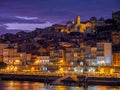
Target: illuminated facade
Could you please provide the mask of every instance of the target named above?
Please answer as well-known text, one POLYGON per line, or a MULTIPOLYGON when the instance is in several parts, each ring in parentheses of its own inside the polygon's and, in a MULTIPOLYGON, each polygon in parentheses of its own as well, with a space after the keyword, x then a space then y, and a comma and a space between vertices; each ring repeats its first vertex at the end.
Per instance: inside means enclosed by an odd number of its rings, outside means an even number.
POLYGON ((20 58, 17 52, 17 49, 13 48, 5 48, 7 49, 3 49, 3 60, 7 65, 6 71, 9 72, 17 71, 18 69, 18 67, 17 66, 22 64, 20 60, 20 58))
POLYGON ((97 64, 100 65, 111 65, 112 63, 112 50, 111 43, 107 42, 98 42, 97 45, 97 53, 96 51, 97 57, 97 64))
POLYGON ((38 57, 38 54, 33 64, 34 65, 45 65, 49 64, 50 57, 48 56, 50 55, 39 55, 38 57))
POLYGON ((32 72, 37 71, 41 72, 40 71, 44 72, 42 71, 47 71, 48 69, 47 65, 49 65, 50 61, 50 56, 47 54, 40 53, 39 55, 33 55, 34 59, 32 64, 30 65, 32 66, 31 69, 32 72))
POLYGON ((91 23, 90 22, 82 23, 81 24, 81 20, 80 16, 77 16, 76 20, 77 21, 73 22, 67 24, 67 29, 71 32, 79 32, 83 33, 87 31, 85 30, 88 28, 90 28, 92 32, 93 30, 92 31, 93 27, 91 23))
POLYGON ((120 66, 120 52, 116 52, 112 54, 113 58, 112 59, 112 65, 115 66, 120 66))
POLYGON ((65 52, 63 48, 59 48, 58 46, 58 48, 52 47, 50 49, 50 63, 58 64, 61 60, 65 61, 65 52))
POLYGON ((17 49, 11 48, 5 48, 7 49, 3 49, 3 61, 8 64, 13 65, 14 65, 14 63, 16 59, 20 59, 17 53, 17 49))
POLYGON ((83 66, 83 63, 85 59, 85 43, 80 43, 80 46, 75 45, 77 46, 66 47, 65 51, 66 61, 69 65, 73 65, 74 66, 78 65, 83 66))
POLYGON ((83 72, 83 65, 85 60, 85 56, 84 47, 82 44, 81 47, 77 46, 67 47, 65 51, 66 53, 65 52, 66 57, 66 61, 68 65, 68 70, 66 70, 70 73, 74 73, 72 72, 78 73, 83 72))
POLYGON ((88 66, 96 66, 97 62, 97 53, 96 55, 97 51, 97 47, 95 45, 94 47, 90 45, 86 45, 85 50, 85 59, 87 63, 88 66))
POLYGON ((119 45, 120 43, 120 31, 113 31, 111 37, 112 35, 112 45, 119 45))
POLYGON ((77 16, 76 20, 70 21, 66 23, 68 24, 64 25, 55 25, 53 26, 55 31, 60 32, 64 32, 68 33, 73 32, 78 32, 82 33, 86 32, 86 31, 88 28, 92 31, 90 32, 94 32, 95 31, 93 26, 91 22, 87 22, 83 23, 82 24, 80 16, 77 16))
POLYGON ((111 43, 105 42, 98 42, 97 41, 96 46, 86 45, 85 50, 85 58, 88 65, 89 66, 98 66, 111 65, 112 63, 112 50, 111 43))
POLYGON ((6 43, 0 43, 0 61, 3 61, 3 49, 7 48, 8 46, 8 44, 6 43))
POLYGON ((70 65, 77 65, 77 61, 80 60, 80 48, 78 47, 69 47, 71 48, 66 48, 65 52, 66 51, 65 55, 66 57, 66 62, 70 65))
POLYGON ((30 63, 30 61, 32 57, 32 55, 24 52, 19 52, 17 53, 20 58, 20 62, 25 65, 29 65, 30 63))
POLYGON ((27 54, 22 52, 19 52, 18 54, 17 49, 13 48, 6 48, 8 49, 4 49, 3 52, 3 61, 8 64, 13 65, 17 65, 28 64, 28 63, 31 59, 31 54, 27 54))

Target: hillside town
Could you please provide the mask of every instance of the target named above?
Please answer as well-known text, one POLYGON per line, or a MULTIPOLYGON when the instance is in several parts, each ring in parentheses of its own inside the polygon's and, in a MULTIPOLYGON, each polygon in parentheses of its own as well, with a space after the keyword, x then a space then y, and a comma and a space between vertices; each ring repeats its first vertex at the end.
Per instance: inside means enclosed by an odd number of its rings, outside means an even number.
POLYGON ((36 28, 34 31, 30 32, 26 32, 22 31, 15 34, 9 33, 4 34, 0 36, 0 62, 4 62, 7 65, 6 68, 2 68, 0 69, 0 73, 4 73, 27 74, 52 74, 56 75, 70 73, 78 74, 97 75, 108 75, 106 76, 113 75, 120 76, 120 11, 119 11, 112 13, 112 18, 108 19, 101 18, 97 19, 96 17, 91 17, 90 20, 83 22, 81 21, 81 17, 79 16, 72 20, 67 22, 65 25, 58 24, 54 24, 53 26, 45 28, 45 29, 36 28))

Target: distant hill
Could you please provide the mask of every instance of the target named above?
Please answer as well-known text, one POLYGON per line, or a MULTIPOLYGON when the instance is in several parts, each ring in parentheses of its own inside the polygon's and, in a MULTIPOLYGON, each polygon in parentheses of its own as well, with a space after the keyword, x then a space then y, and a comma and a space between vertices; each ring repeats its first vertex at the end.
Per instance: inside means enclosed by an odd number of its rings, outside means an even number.
MULTIPOLYGON (((8 33, 11 33, 15 34, 16 33, 24 30, 6 30, 0 29, 0 35, 8 33)), ((25 30, 24 29, 25 32, 29 32, 31 31, 25 30)))

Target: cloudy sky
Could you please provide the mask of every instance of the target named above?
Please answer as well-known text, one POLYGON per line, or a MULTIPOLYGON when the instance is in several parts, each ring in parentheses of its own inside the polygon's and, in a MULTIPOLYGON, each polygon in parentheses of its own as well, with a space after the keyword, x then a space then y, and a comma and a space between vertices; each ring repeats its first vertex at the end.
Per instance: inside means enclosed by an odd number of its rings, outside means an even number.
POLYGON ((59 23, 63 24, 64 23, 67 21, 75 19, 76 16, 79 15, 81 16, 81 20, 84 21, 89 19, 90 17, 95 16, 99 18, 102 17, 107 18, 111 18, 112 11, 113 12, 120 10, 120 0, 0 0, 0 33, 23 30, 30 31, 34 30, 36 27, 43 28, 49 26, 53 25, 51 24, 59 23))

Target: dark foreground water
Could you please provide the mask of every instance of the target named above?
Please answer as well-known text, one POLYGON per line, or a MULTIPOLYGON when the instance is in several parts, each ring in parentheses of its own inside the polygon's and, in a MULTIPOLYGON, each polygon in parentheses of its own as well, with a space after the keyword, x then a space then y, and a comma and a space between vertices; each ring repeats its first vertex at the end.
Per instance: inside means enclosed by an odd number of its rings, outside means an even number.
POLYGON ((24 81, 26 82, 16 81, 0 81, 0 90, 120 90, 120 86, 114 86, 116 87, 112 86, 88 86, 88 88, 81 87, 71 86, 53 86, 47 85, 49 86, 42 84, 44 83, 34 82, 30 82, 24 81))

